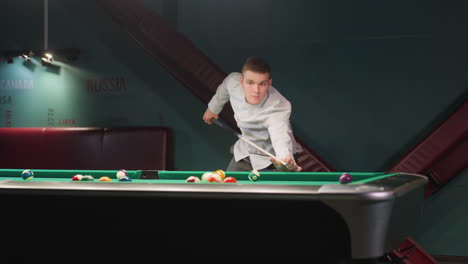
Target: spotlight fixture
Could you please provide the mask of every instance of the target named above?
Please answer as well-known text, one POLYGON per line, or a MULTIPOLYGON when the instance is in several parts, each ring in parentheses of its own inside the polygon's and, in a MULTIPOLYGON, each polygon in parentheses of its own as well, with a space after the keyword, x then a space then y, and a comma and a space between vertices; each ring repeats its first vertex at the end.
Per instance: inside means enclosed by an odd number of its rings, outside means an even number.
POLYGON ((22 58, 25 62, 29 62, 34 57, 39 57, 38 59, 40 60, 43 66, 47 66, 51 65, 55 61, 59 61, 64 62, 65 60, 70 61, 77 61, 81 53, 81 50, 74 48, 48 49, 44 50, 38 49, 32 49, 26 48, 28 49, 6 50, 0 50, 0 61, 5 60, 9 64, 14 63, 14 59, 18 57, 22 58))
POLYGON ((53 58, 52 54, 48 52, 45 52, 42 57, 42 64, 43 66, 47 66, 52 64, 53 58))
POLYGON ((24 59, 25 61, 29 61, 32 56, 34 56, 34 53, 32 51, 28 51, 26 50, 24 51, 18 56, 24 59))
POLYGON ((26 54, 22 54, 19 56, 25 60, 25 61, 29 61, 30 59, 30 57, 26 54))

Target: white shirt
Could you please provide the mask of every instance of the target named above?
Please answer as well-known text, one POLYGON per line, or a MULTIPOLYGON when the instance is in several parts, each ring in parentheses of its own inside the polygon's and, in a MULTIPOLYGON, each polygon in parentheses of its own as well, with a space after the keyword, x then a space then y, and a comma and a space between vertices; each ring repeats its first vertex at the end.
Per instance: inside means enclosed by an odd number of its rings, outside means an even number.
MULTIPOLYGON (((234 112, 234 117, 243 136, 278 158, 283 159, 302 150, 300 145, 296 141, 292 132, 290 121, 291 105, 289 101, 284 97, 272 86, 269 87, 264 99, 258 104, 250 104, 246 102, 244 95, 244 90, 240 83, 241 73, 236 72, 228 75, 218 87, 216 92, 208 104, 208 109, 218 115, 229 100, 234 112)), ((233 151, 236 162, 249 156, 253 169, 258 170, 268 167, 271 163, 269 157, 244 141, 240 139, 235 143, 233 151)))

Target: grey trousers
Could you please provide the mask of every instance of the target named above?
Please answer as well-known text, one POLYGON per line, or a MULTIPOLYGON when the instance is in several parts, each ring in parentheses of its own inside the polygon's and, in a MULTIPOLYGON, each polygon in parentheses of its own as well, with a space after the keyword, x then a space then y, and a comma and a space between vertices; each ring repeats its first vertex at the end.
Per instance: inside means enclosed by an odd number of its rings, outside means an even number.
MULTIPOLYGON (((227 167, 226 171, 252 171, 253 169, 252 165, 249 158, 248 157, 237 162, 235 161, 234 157, 233 157, 227 167)), ((272 164, 266 168, 259 170, 260 171, 269 172, 280 171, 272 164)))

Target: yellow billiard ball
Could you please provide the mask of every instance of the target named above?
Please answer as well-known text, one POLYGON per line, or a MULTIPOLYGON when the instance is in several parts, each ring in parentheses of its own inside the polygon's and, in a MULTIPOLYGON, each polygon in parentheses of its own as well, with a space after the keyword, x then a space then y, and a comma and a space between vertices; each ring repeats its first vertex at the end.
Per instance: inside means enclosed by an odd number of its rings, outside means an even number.
POLYGON ((223 181, 226 177, 225 172, 224 171, 219 169, 220 170, 216 170, 215 173, 216 174, 218 174, 221 178, 223 181))
POLYGON ((103 176, 99 178, 98 181, 110 182, 113 180, 109 177, 107 176, 103 176))

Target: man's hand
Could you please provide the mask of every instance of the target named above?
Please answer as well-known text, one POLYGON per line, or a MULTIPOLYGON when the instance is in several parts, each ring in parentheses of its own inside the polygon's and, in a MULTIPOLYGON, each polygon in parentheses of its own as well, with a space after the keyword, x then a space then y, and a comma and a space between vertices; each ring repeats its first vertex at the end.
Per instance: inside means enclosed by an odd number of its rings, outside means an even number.
POLYGON ((302 167, 298 166, 294 159, 290 155, 284 159, 283 160, 286 164, 287 165, 283 165, 281 162, 274 158, 270 157, 270 160, 279 171, 290 172, 297 172, 302 171, 302 167))
POLYGON ((203 116, 203 118, 204 122, 210 125, 214 123, 210 120, 213 119, 211 118, 218 119, 218 114, 213 113, 208 107, 203 116))

